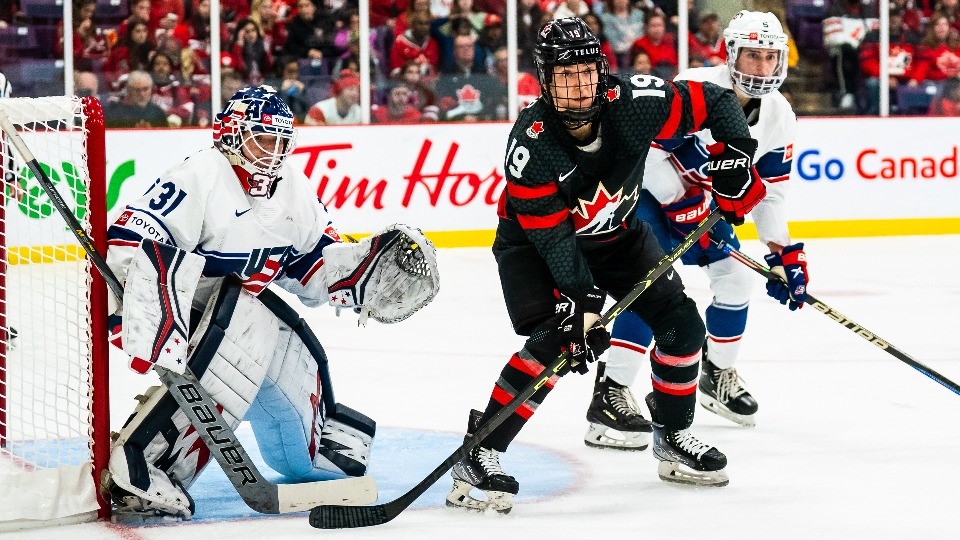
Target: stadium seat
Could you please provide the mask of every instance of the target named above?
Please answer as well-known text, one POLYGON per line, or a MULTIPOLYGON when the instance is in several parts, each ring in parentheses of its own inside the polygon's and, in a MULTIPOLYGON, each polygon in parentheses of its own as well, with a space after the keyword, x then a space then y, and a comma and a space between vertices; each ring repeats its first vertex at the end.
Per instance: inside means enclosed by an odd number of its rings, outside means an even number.
POLYGON ((817 20, 821 20, 827 17, 829 10, 829 2, 826 0, 788 0, 786 5, 787 11, 786 15, 788 19, 798 19, 803 18, 817 20))
POLYGON ((21 56, 34 55, 40 52, 39 43, 36 30, 34 28, 26 26, 10 26, 0 29, 0 50, 7 56, 21 56))
POLYGON ((926 81, 917 86, 913 87, 906 85, 899 85, 897 89, 897 100, 901 114, 926 114, 935 96, 939 93, 942 83, 938 83, 930 81, 926 81))
POLYGON ((22 12, 30 19, 63 19, 64 0, 21 0, 20 3, 22 12))
POLYGON ((97 0, 96 7, 95 17, 98 22, 105 20, 119 22, 128 16, 130 12, 128 0, 97 0))

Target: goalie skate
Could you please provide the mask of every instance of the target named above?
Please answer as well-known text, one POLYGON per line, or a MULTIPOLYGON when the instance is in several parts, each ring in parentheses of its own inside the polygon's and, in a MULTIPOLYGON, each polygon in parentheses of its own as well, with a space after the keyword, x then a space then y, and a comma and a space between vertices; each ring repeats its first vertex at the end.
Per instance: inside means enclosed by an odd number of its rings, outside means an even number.
POLYGON ((644 418, 629 388, 604 377, 602 366, 598 370, 597 379, 592 400, 586 415, 589 425, 583 441, 587 446, 595 448, 606 448, 627 451, 642 451, 649 446, 649 434, 652 430, 651 422, 644 418))
MULTIPOLYGON (((499 451, 479 446, 473 448, 467 456, 453 467, 452 474, 454 484, 446 499, 446 506, 481 512, 491 509, 500 514, 508 514, 512 509, 514 496, 519 490, 519 485, 515 478, 506 474, 501 467, 499 461, 499 451), (486 499, 479 499, 470 494, 474 488, 484 493, 486 499)), ((478 428, 481 412, 473 410, 470 417, 470 427, 467 437, 478 428)))
POLYGON ((658 475, 662 481, 691 485, 720 487, 729 484, 729 479, 724 470, 727 462, 726 456, 713 446, 701 442, 687 429, 672 431, 657 423, 652 401, 653 395, 649 394, 646 400, 654 418, 653 431, 653 453, 655 458, 659 460, 658 475))
POLYGON ((699 383, 699 402, 701 406, 713 413, 746 427, 752 427, 756 426, 755 415, 758 409, 758 404, 749 392, 745 389, 735 368, 721 369, 711 363, 705 356, 699 383))

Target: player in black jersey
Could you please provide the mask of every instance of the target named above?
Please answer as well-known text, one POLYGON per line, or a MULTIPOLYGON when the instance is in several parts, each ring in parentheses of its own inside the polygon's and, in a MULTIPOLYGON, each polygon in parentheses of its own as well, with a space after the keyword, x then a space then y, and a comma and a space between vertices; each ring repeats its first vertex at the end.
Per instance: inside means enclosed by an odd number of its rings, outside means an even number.
MULTIPOLYGON (((764 186, 752 172, 752 159, 756 146, 734 93, 712 84, 684 81, 672 83, 645 74, 626 78, 610 75, 598 41, 579 17, 551 21, 540 29, 534 52, 543 96, 522 111, 511 132, 505 162, 507 185, 498 209, 500 218, 493 249, 511 322, 519 335, 529 336, 522 351, 513 355, 502 371, 484 412, 472 411, 467 433, 472 433, 545 369, 564 349, 571 353, 571 369, 586 373, 588 363, 608 349, 611 337, 603 327, 587 331, 598 319, 607 293, 619 300, 665 255, 647 225, 636 220, 635 213, 646 154, 653 139, 674 137, 708 128, 718 144, 711 148, 714 195, 726 219, 738 223, 764 195, 764 186)), ((660 475, 664 480, 724 486, 726 458, 720 451, 697 440, 688 430, 693 420, 699 363, 705 328, 693 301, 685 295, 680 278, 671 270, 655 283, 629 307, 652 328, 658 345, 651 356, 654 392, 647 398, 654 424, 654 453, 661 462, 660 475)), ((449 506, 508 512, 520 485, 502 470, 498 459, 556 382, 551 379, 453 469, 454 485, 446 500, 449 506), (474 487, 486 492, 486 500, 477 500, 469 494, 474 487)))

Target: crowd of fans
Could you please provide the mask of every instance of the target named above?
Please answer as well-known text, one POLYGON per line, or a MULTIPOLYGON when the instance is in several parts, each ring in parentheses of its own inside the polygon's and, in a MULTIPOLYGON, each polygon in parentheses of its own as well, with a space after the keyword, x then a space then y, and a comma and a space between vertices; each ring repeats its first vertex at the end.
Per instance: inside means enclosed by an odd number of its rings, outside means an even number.
MULTIPOLYGON (((277 87, 299 121, 309 125, 359 123, 359 19, 356 0, 223 0, 221 4, 220 51, 211 51, 210 0, 129 0, 129 12, 113 20, 99 15, 97 0, 76 0, 73 15, 73 47, 76 92, 105 97, 108 124, 115 126, 208 126, 211 121, 211 61, 222 66, 221 101, 242 85, 267 83, 277 87)), ((494 120, 507 119, 506 1, 502 0, 370 0, 370 57, 373 123, 494 120)), ((577 15, 585 18, 602 42, 614 72, 638 72, 671 78, 677 71, 676 2, 655 0, 518 0, 519 67, 521 71, 518 87, 521 108, 540 95, 532 53, 538 27, 550 19, 577 15)), ((691 65, 713 65, 726 59, 717 15, 708 13, 698 19, 690 36, 691 65)), ((0 25, 27 22, 16 0, 0 0, 4 5, 0 12, 0 25)), ((58 22, 56 54, 64 54, 62 19, 58 22)))
MULTIPOLYGON (((890 0, 889 25, 889 91, 892 114, 917 114, 929 109, 929 114, 956 116, 960 110, 960 11, 960 0, 890 0)), ((831 16, 823 21, 824 42, 831 59, 836 85, 836 102, 841 110, 878 115, 880 87, 880 35, 876 1, 842 0, 833 3, 831 16)))

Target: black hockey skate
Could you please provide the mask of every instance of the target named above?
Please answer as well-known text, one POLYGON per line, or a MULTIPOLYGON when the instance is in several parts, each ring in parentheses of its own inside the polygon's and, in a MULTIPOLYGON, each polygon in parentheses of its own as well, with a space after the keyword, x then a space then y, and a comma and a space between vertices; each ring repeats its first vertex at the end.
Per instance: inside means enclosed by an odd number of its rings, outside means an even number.
POLYGON ((758 409, 758 404, 749 392, 744 388, 741 380, 735 368, 720 369, 708 360, 705 343, 699 387, 700 393, 699 402, 706 409, 720 416, 746 427, 754 427, 756 423, 754 416, 758 409))
MULTIPOLYGON (((501 514, 508 514, 512 509, 512 498, 519 490, 519 484, 514 477, 507 475, 502 469, 499 462, 499 452, 492 449, 476 446, 470 452, 467 457, 454 465, 451 475, 454 481, 452 488, 446 499, 446 506, 482 512, 490 508, 501 514), (486 496, 486 500, 476 499, 469 494, 473 488, 481 490, 486 496)), ((478 429, 480 419, 482 415, 481 411, 471 410, 467 438, 478 429)))
POLYGON ((589 425, 583 441, 589 447, 614 449, 626 451, 641 451, 649 446, 649 435, 652 431, 651 422, 644 418, 629 388, 613 381, 604 375, 604 364, 600 363, 592 399, 586 415, 589 425))
POLYGON ((658 475, 664 481, 691 485, 720 487, 728 484, 729 480, 724 470, 727 462, 726 456, 716 448, 700 441, 687 429, 672 431, 666 429, 663 425, 658 423, 652 392, 645 398, 653 420, 653 455, 659 460, 658 475))

